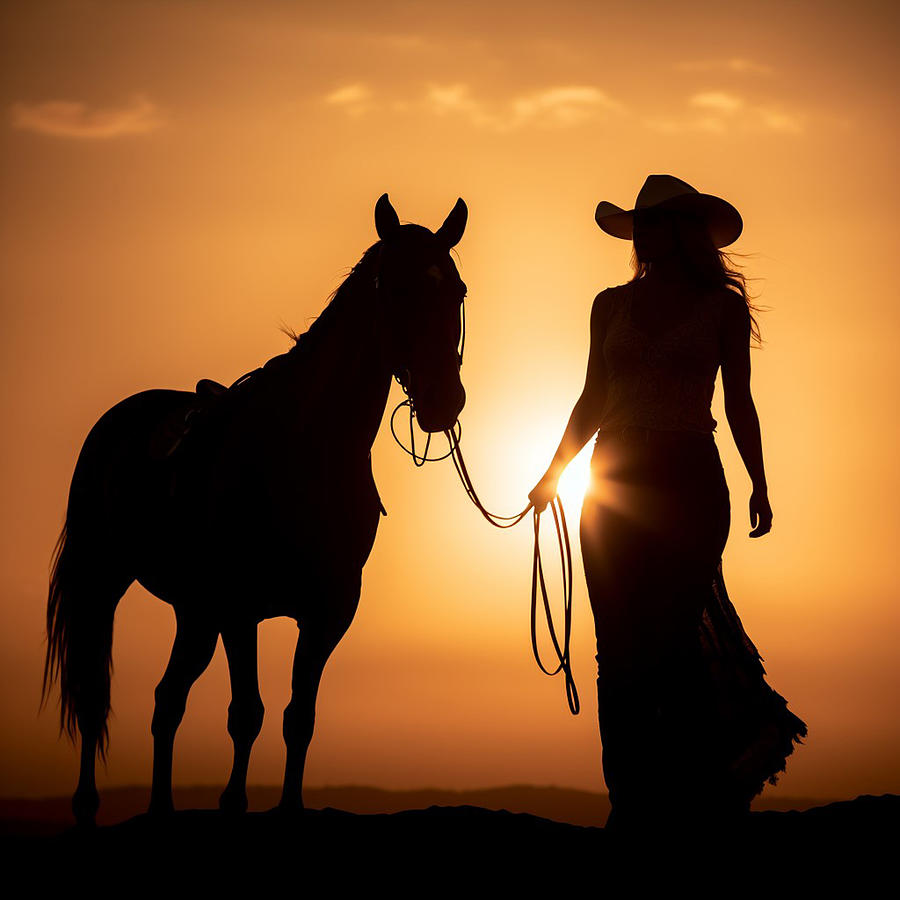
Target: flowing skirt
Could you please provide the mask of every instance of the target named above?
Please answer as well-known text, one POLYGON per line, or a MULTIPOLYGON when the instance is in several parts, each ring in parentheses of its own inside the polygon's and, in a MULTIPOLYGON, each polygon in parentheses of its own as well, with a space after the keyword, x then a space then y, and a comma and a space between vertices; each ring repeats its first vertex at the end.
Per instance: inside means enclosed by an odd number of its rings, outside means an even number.
POLYGON ((751 800, 783 770, 796 742, 806 735, 806 725, 788 710, 786 701, 766 684, 761 658, 743 628, 725 589, 721 561, 730 528, 729 492, 713 434, 632 431, 599 433, 591 463, 592 481, 581 511, 580 536, 587 585, 595 622, 598 672, 598 710, 604 775, 613 809, 608 825, 643 827, 694 820, 708 824, 739 818, 748 812, 751 800))

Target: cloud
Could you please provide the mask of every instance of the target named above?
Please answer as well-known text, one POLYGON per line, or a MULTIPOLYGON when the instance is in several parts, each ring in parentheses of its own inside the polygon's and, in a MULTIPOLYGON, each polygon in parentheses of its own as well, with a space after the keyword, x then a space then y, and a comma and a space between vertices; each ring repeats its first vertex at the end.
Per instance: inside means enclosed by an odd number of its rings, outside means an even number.
POLYGON ((329 94, 325 98, 325 102, 341 105, 355 103, 367 99, 371 96, 371 92, 369 88, 362 84, 356 83, 339 88, 329 94))
POLYGON ((546 127, 572 127, 596 118, 607 111, 622 112, 624 107, 598 88, 588 85, 555 86, 511 97, 498 103, 489 104, 475 95, 467 83, 457 82, 448 84, 428 83, 419 98, 397 98, 390 101, 379 101, 368 87, 360 83, 346 85, 335 90, 324 98, 325 102, 355 116, 381 107, 397 114, 428 114, 438 117, 457 116, 477 127, 503 132, 527 126, 546 127))
POLYGON ((798 134, 804 131, 804 124, 803 117, 796 114, 786 112, 778 109, 766 107, 758 107, 756 111, 767 129, 775 131, 798 134))
POLYGON ((532 125, 544 127, 564 127, 575 126, 595 118, 605 111, 620 111, 623 107, 601 90, 593 86, 578 85, 553 87, 513 97, 493 110, 472 95, 467 85, 459 83, 445 86, 430 84, 426 94, 426 107, 437 115, 458 114, 467 118, 472 124, 504 131, 532 125))
POLYGON ((11 121, 14 128, 56 137, 92 140, 109 139, 150 133, 165 124, 158 107, 142 95, 135 95, 129 105, 119 108, 104 108, 90 109, 84 102, 57 100, 34 104, 19 102, 11 106, 11 121))
POLYGON ((342 108, 347 114, 355 116, 360 115, 374 108, 374 104, 371 102, 372 92, 369 87, 361 83, 352 83, 336 89, 324 97, 324 102, 342 108))
POLYGON ((461 115, 466 118, 474 125, 498 128, 502 128, 502 122, 497 116, 488 112, 483 103, 472 96, 468 85, 461 83, 447 85, 431 84, 427 87, 424 100, 425 109, 438 116, 445 116, 449 114, 461 115))
POLYGON ((708 91, 693 95, 689 101, 691 105, 713 110, 726 114, 732 114, 741 108, 744 104, 743 100, 735 95, 722 91, 708 91))
POLYGON ((706 114, 694 116, 648 116, 641 120, 648 129, 668 134, 702 132, 719 134, 771 132, 800 135, 806 130, 806 115, 766 105, 747 106, 739 97, 719 92, 708 92, 690 98, 689 103, 706 110, 706 114))
POLYGON ((789 111, 765 101, 761 103, 749 103, 742 97, 734 93, 722 90, 706 90, 687 97, 687 105, 698 110, 696 114, 675 112, 660 116, 646 116, 641 119, 645 127, 663 133, 672 134, 694 132, 703 132, 720 134, 773 132, 798 135, 804 132, 809 117, 804 113, 789 111))
POLYGON ((576 127, 613 116, 635 117, 645 128, 664 134, 704 133, 714 135, 758 133, 801 134, 805 132, 808 116, 765 101, 755 104, 736 93, 720 89, 699 91, 686 98, 685 108, 668 110, 662 115, 638 115, 598 87, 591 85, 560 85, 508 96, 491 103, 479 97, 467 82, 427 83, 419 96, 380 97, 367 84, 356 82, 338 87, 323 97, 325 103, 354 117, 376 110, 400 116, 429 116, 460 119, 472 126, 500 133, 508 133, 527 128, 559 129, 576 127))
POLYGON ((684 61, 675 64, 676 70, 705 72, 718 71, 727 71, 739 73, 764 74, 770 74, 774 71, 771 66, 743 58, 684 61))
POLYGON ((575 125, 595 117, 604 110, 622 111, 622 105, 611 99, 604 91, 592 86, 571 86, 551 88, 514 99, 512 105, 514 121, 520 124, 533 121, 541 121, 562 126, 575 125))

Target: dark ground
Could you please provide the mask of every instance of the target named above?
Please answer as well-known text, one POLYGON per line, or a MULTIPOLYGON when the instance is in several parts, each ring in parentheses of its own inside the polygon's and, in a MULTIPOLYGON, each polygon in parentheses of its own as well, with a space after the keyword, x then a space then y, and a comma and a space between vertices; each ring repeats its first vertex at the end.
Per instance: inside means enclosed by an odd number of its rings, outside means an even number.
POLYGON ((603 885, 628 883, 608 896, 630 896, 642 886, 694 886, 704 895, 724 877, 717 896, 742 896, 750 890, 768 895, 804 894, 812 885, 851 886, 855 897, 875 894, 867 886, 883 882, 879 893, 894 893, 900 833, 900 795, 881 795, 834 803, 800 812, 756 811, 739 831, 696 834, 677 827, 655 838, 621 836, 599 828, 560 823, 534 815, 470 806, 437 806, 394 813, 362 814, 327 808, 288 818, 272 810, 228 818, 212 810, 184 810, 160 821, 141 814, 116 825, 43 834, 7 827, 2 843, 6 876, 18 868, 39 896, 56 884, 126 889, 146 895, 161 890, 179 896, 229 889, 229 893, 291 882, 299 894, 339 894, 373 890, 424 895, 455 893, 532 895, 547 888, 580 894, 606 893, 603 885))
MULTIPOLYGON (((389 790, 366 786, 348 785, 305 788, 304 795, 306 806, 312 809, 332 808, 360 814, 392 813, 438 806, 473 806, 533 815, 567 824, 602 827, 607 819, 610 807, 607 794, 555 786, 515 785, 457 791, 447 789, 389 790)), ((57 834, 74 825, 69 796, 42 798, 0 798, 0 834, 57 834)), ((102 789, 98 825, 114 825, 146 812, 150 791, 148 785, 102 789)), ((175 787, 174 801, 177 810, 217 809, 221 785, 175 787)), ((753 810, 801 811, 833 802, 841 798, 794 797, 763 793, 753 804, 753 810)), ((250 811, 266 811, 277 805, 282 787, 251 785, 248 789, 250 811)))

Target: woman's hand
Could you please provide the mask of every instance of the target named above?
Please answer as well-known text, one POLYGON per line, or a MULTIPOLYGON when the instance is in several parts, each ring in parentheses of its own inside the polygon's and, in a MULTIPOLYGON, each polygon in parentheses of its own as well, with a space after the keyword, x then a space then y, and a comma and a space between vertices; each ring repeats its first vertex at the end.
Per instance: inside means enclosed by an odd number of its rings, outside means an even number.
POLYGON ((558 476, 554 476, 548 473, 544 475, 541 479, 528 495, 530 501, 538 513, 543 512, 546 506, 557 494, 558 476))
POLYGON ((750 522, 753 529, 749 534, 750 537, 756 537, 763 536, 771 530, 773 516, 766 489, 753 489, 749 503, 750 522))

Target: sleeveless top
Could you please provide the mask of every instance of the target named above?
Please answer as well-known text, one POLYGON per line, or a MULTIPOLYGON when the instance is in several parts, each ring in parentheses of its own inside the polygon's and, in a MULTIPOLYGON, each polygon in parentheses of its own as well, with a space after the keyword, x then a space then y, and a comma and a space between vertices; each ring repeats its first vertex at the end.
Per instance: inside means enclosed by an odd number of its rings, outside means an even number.
POLYGON ((607 373, 608 389, 599 427, 600 431, 620 431, 630 426, 665 431, 684 431, 712 433, 718 425, 710 410, 720 358, 721 299, 708 293, 699 299, 685 320, 654 336, 636 326, 632 317, 635 289, 633 283, 612 289, 602 350, 607 373))

